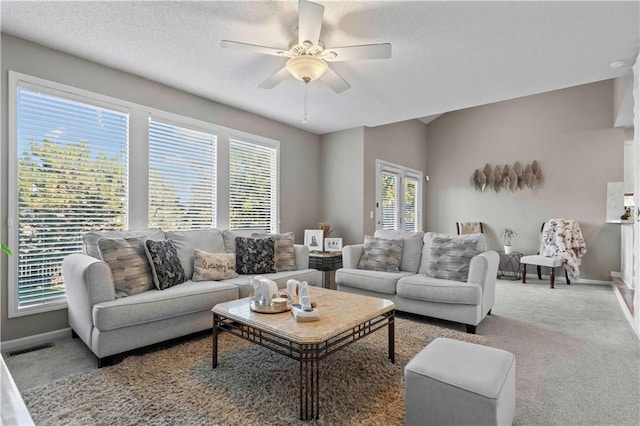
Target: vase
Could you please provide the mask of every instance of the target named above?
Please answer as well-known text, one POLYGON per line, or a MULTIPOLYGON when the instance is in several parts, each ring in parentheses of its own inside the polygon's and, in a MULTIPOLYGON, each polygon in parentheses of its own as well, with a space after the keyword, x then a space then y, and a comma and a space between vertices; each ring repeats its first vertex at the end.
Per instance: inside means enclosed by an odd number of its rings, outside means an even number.
POLYGON ((504 253, 507 254, 511 254, 512 252, 512 246, 508 245, 505 245, 504 248, 504 253))

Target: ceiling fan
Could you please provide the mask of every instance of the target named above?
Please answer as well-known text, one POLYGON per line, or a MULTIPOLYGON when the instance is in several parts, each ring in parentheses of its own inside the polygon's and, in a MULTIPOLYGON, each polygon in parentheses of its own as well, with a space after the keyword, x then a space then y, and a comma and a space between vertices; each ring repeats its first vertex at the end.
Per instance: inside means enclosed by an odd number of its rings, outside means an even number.
POLYGON ((289 58, 284 67, 259 85, 258 87, 265 89, 271 89, 291 75, 307 84, 313 81, 320 79, 324 82, 336 93, 340 93, 352 87, 330 67, 327 63, 341 61, 390 58, 392 51, 390 43, 349 46, 332 48, 327 48, 320 39, 323 20, 324 6, 305 0, 299 0, 298 33, 298 38, 291 41, 287 49, 281 49, 227 40, 222 40, 221 47, 238 49, 252 52, 289 58))

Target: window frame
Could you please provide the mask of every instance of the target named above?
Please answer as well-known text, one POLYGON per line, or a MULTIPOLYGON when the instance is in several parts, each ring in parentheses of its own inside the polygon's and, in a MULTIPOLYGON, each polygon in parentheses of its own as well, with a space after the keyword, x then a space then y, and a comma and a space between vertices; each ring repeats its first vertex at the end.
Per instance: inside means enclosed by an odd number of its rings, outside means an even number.
MULTIPOLYGON (((19 261, 18 245, 19 239, 18 212, 19 207, 18 190, 18 162, 20 153, 18 151, 18 91, 20 87, 41 92, 68 100, 108 109, 130 115, 130 110, 126 103, 112 98, 69 86, 12 71, 9 71, 8 116, 9 145, 8 150, 8 216, 7 221, 9 246, 14 251, 14 255, 8 258, 8 317, 12 318, 67 308, 66 294, 59 300, 23 307, 19 306, 18 271, 19 261)), ((130 197, 130 179, 128 166, 127 173, 129 184, 125 189, 128 200, 130 197)), ((129 205, 125 215, 125 222, 128 226, 131 209, 129 205)), ((127 146, 131 139, 127 135, 127 146)))
POLYGON ((8 75, 8 183, 7 216, 8 246, 16 253, 8 258, 7 278, 8 284, 8 317, 13 318, 63 309, 67 307, 66 297, 54 302, 34 305, 20 308, 18 300, 18 261, 17 250, 19 238, 18 217, 18 160, 19 156, 17 135, 18 97, 18 87, 25 87, 63 98, 129 114, 127 187, 128 209, 125 214, 125 229, 140 229, 148 227, 149 189, 149 118, 173 125, 190 128, 215 135, 217 139, 216 166, 216 229, 227 229, 229 225, 229 195, 230 143, 231 139, 275 149, 275 181, 273 221, 273 232, 279 233, 280 219, 280 141, 230 128, 209 122, 142 105, 56 82, 9 70, 8 75))
POLYGON ((375 230, 382 229, 383 220, 382 213, 382 176, 383 172, 388 172, 397 175, 399 179, 397 186, 400 198, 397 204, 397 213, 399 218, 397 230, 406 231, 405 226, 406 218, 404 213, 406 204, 405 183, 407 177, 414 179, 417 182, 415 206, 416 204, 416 228, 412 231, 422 231, 423 227, 423 184, 423 172, 383 160, 375 159, 375 193, 376 207, 375 230))

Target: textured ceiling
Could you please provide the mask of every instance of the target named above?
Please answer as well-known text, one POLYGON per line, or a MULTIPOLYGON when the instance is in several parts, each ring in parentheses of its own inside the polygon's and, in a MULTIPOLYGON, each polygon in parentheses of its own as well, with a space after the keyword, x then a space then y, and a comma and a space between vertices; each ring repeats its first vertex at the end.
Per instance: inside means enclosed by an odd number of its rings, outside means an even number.
POLYGON ((394 46, 392 59, 333 63, 331 67, 352 85, 351 89, 337 95, 320 81, 309 85, 309 123, 302 125, 304 84, 291 78, 270 90, 258 89, 258 85, 284 65, 285 59, 220 48, 220 40, 225 39, 283 48, 297 35, 297 1, 248 2, 244 1, 201 2, 21 2, 1 1, 1 31, 229 105, 319 134, 361 126, 373 126, 439 114, 449 111, 602 80, 628 74, 639 49, 639 2, 432 2, 322 1, 325 11, 321 40, 329 47, 389 42, 394 46), (613 69, 608 65, 615 60, 626 60, 624 67, 613 69))

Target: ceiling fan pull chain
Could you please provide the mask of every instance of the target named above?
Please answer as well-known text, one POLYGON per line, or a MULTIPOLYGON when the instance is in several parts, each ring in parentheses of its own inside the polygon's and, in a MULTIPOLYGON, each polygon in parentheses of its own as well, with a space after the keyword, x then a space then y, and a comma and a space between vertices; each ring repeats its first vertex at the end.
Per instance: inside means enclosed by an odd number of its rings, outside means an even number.
POLYGON ((308 85, 306 82, 304 86, 305 87, 304 94, 304 100, 303 115, 303 119, 301 123, 306 124, 308 120, 308 85))

